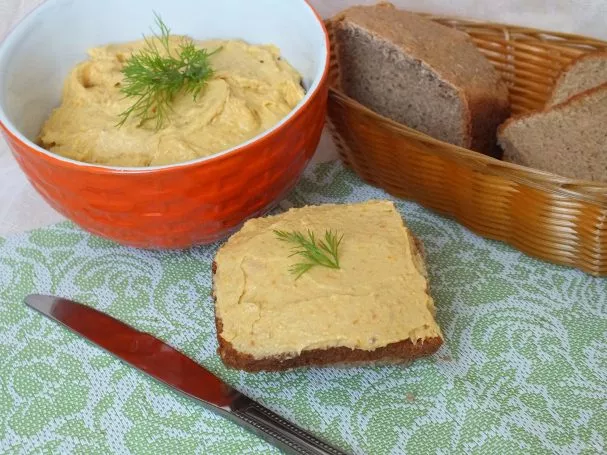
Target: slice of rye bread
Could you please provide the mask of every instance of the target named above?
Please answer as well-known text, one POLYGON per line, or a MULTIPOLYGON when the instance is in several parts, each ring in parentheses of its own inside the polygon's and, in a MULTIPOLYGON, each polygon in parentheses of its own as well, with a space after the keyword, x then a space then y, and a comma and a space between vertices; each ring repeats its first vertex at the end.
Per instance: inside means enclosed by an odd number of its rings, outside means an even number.
POLYGON ((499 142, 504 150, 504 160, 575 179, 607 182, 607 83, 606 83, 570 98, 565 102, 543 111, 522 114, 511 118, 499 128, 499 142))
POLYGON ((561 73, 553 89, 551 96, 545 107, 551 107, 565 101, 575 95, 578 94, 607 82, 607 52, 592 52, 583 55, 572 61, 561 73))
POLYGON ((382 115, 444 141, 497 157, 500 151, 496 144, 496 129, 510 114, 508 89, 490 62, 480 53, 467 34, 437 23, 416 14, 399 10, 389 3, 381 3, 373 6, 358 6, 350 8, 335 16, 336 54, 340 63, 341 83, 345 93, 367 107, 382 115))
MULTIPOLYGON (((405 363, 420 357, 431 355, 437 351, 443 343, 442 337, 431 337, 415 343, 408 339, 393 343, 373 350, 353 349, 346 347, 335 347, 324 349, 317 349, 305 350, 295 357, 277 356, 262 358, 256 358, 249 354, 240 352, 221 336, 223 325, 221 319, 215 315, 216 332, 219 346, 218 352, 224 364, 229 367, 250 372, 269 371, 282 371, 295 368, 315 366, 348 367, 371 364, 376 365, 390 363, 405 363)), ((424 275, 427 275, 424 263, 424 255, 423 246, 417 238, 413 237, 412 248, 416 258, 416 263, 423 271, 424 275)), ((217 264, 213 261, 212 268, 213 278, 217 270, 217 264)), ((216 295, 213 287, 213 298, 215 302, 216 295)), ((428 294, 429 289, 425 289, 428 294)))

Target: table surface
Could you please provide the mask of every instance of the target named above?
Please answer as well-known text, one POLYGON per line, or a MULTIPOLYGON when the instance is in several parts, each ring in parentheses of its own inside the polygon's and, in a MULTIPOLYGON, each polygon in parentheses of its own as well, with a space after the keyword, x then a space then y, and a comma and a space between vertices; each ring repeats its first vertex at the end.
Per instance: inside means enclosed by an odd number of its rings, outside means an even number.
MULTIPOLYGON (((607 15, 607 3, 602 0, 496 0, 489 2, 482 0, 455 0, 448 3, 443 0, 425 0, 423 7, 423 11, 441 14, 456 15, 506 23, 512 23, 565 32, 582 34, 607 39, 607 29, 604 25, 604 19, 607 15)), ((61 221, 62 217, 47 205, 29 184, 12 157, 5 142, 0 139, 0 236, 28 230, 61 221)), ((0 37, 4 36, 22 17, 44 0, 0 0, 0 37)), ((375 0, 310 0, 324 18, 351 4, 375 3, 375 0)), ((325 134, 315 157, 315 161, 324 161, 335 156, 335 151, 329 138, 325 134)), ((415 0, 392 0, 396 5, 413 10, 420 10, 419 2, 415 0)))

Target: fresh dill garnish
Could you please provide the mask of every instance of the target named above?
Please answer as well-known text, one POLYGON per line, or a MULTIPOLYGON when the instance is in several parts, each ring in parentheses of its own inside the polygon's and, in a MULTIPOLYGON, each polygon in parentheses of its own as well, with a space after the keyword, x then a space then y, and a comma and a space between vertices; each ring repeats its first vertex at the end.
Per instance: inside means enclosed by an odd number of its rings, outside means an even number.
POLYGON ((161 128, 171 110, 171 103, 176 95, 182 91, 192 95, 195 100, 213 73, 208 57, 215 52, 210 53, 205 49, 198 49, 190 38, 183 38, 177 49, 170 49, 170 30, 162 20, 159 15, 155 13, 157 31, 152 39, 144 36, 145 42, 145 47, 131 55, 122 69, 124 80, 120 91, 128 97, 136 98, 134 104, 126 110, 120 114, 120 121, 117 126, 122 126, 130 116, 138 117, 141 125, 145 121, 155 119, 157 129, 161 128))
POLYGON ((297 231, 289 232, 278 230, 273 230, 279 240, 294 244, 293 251, 291 256, 299 256, 305 259, 305 262, 296 263, 289 268, 290 272, 298 278, 313 267, 317 265, 335 269, 340 269, 338 250, 344 235, 338 236, 330 230, 325 231, 324 240, 317 240, 313 232, 308 229, 307 236, 297 231))

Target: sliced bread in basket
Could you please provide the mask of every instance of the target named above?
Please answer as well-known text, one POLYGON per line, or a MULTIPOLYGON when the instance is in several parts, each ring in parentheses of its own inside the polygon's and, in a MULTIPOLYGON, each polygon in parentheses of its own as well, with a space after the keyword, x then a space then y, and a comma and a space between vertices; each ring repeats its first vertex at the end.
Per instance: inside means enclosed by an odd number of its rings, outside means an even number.
POLYGON ((505 122, 499 129, 499 142, 504 150, 504 160, 574 179, 607 182, 607 83, 576 95, 561 103, 545 110, 518 115, 505 122))
POLYGON ((347 9, 333 18, 342 89, 349 96, 378 113, 443 141, 494 156, 500 153, 496 144, 496 129, 509 115, 508 90, 491 63, 480 53, 467 34, 437 23, 416 14, 399 10, 387 2, 371 6, 358 6, 347 9))
POLYGON ((607 52, 592 52, 590 53, 582 54, 563 70, 556 83, 550 98, 547 103, 547 108, 561 103, 573 96, 600 85, 607 82, 607 52))

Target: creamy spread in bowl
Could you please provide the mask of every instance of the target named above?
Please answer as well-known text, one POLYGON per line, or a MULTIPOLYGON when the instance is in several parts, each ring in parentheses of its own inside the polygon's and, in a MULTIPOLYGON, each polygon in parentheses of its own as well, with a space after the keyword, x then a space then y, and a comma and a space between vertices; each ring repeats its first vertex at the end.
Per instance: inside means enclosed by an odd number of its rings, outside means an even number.
MULTIPOLYGON (((71 71, 64 84, 62 102, 43 125, 39 139, 41 145, 54 153, 80 161, 113 166, 153 166, 177 163, 211 155, 244 142, 271 128, 289 113, 303 99, 305 92, 301 85, 301 75, 281 56, 278 48, 271 45, 252 45, 240 40, 195 41, 196 47, 208 49, 212 53, 209 57, 214 73, 197 97, 187 93, 179 93, 172 102, 170 115, 160 129, 152 119, 142 122, 133 116, 119 127, 120 115, 134 102, 121 92, 123 78, 122 69, 130 56, 147 44, 144 40, 95 48, 89 50, 89 59, 79 64, 71 71)), ((171 49, 177 50, 185 37, 170 36, 171 49)))

